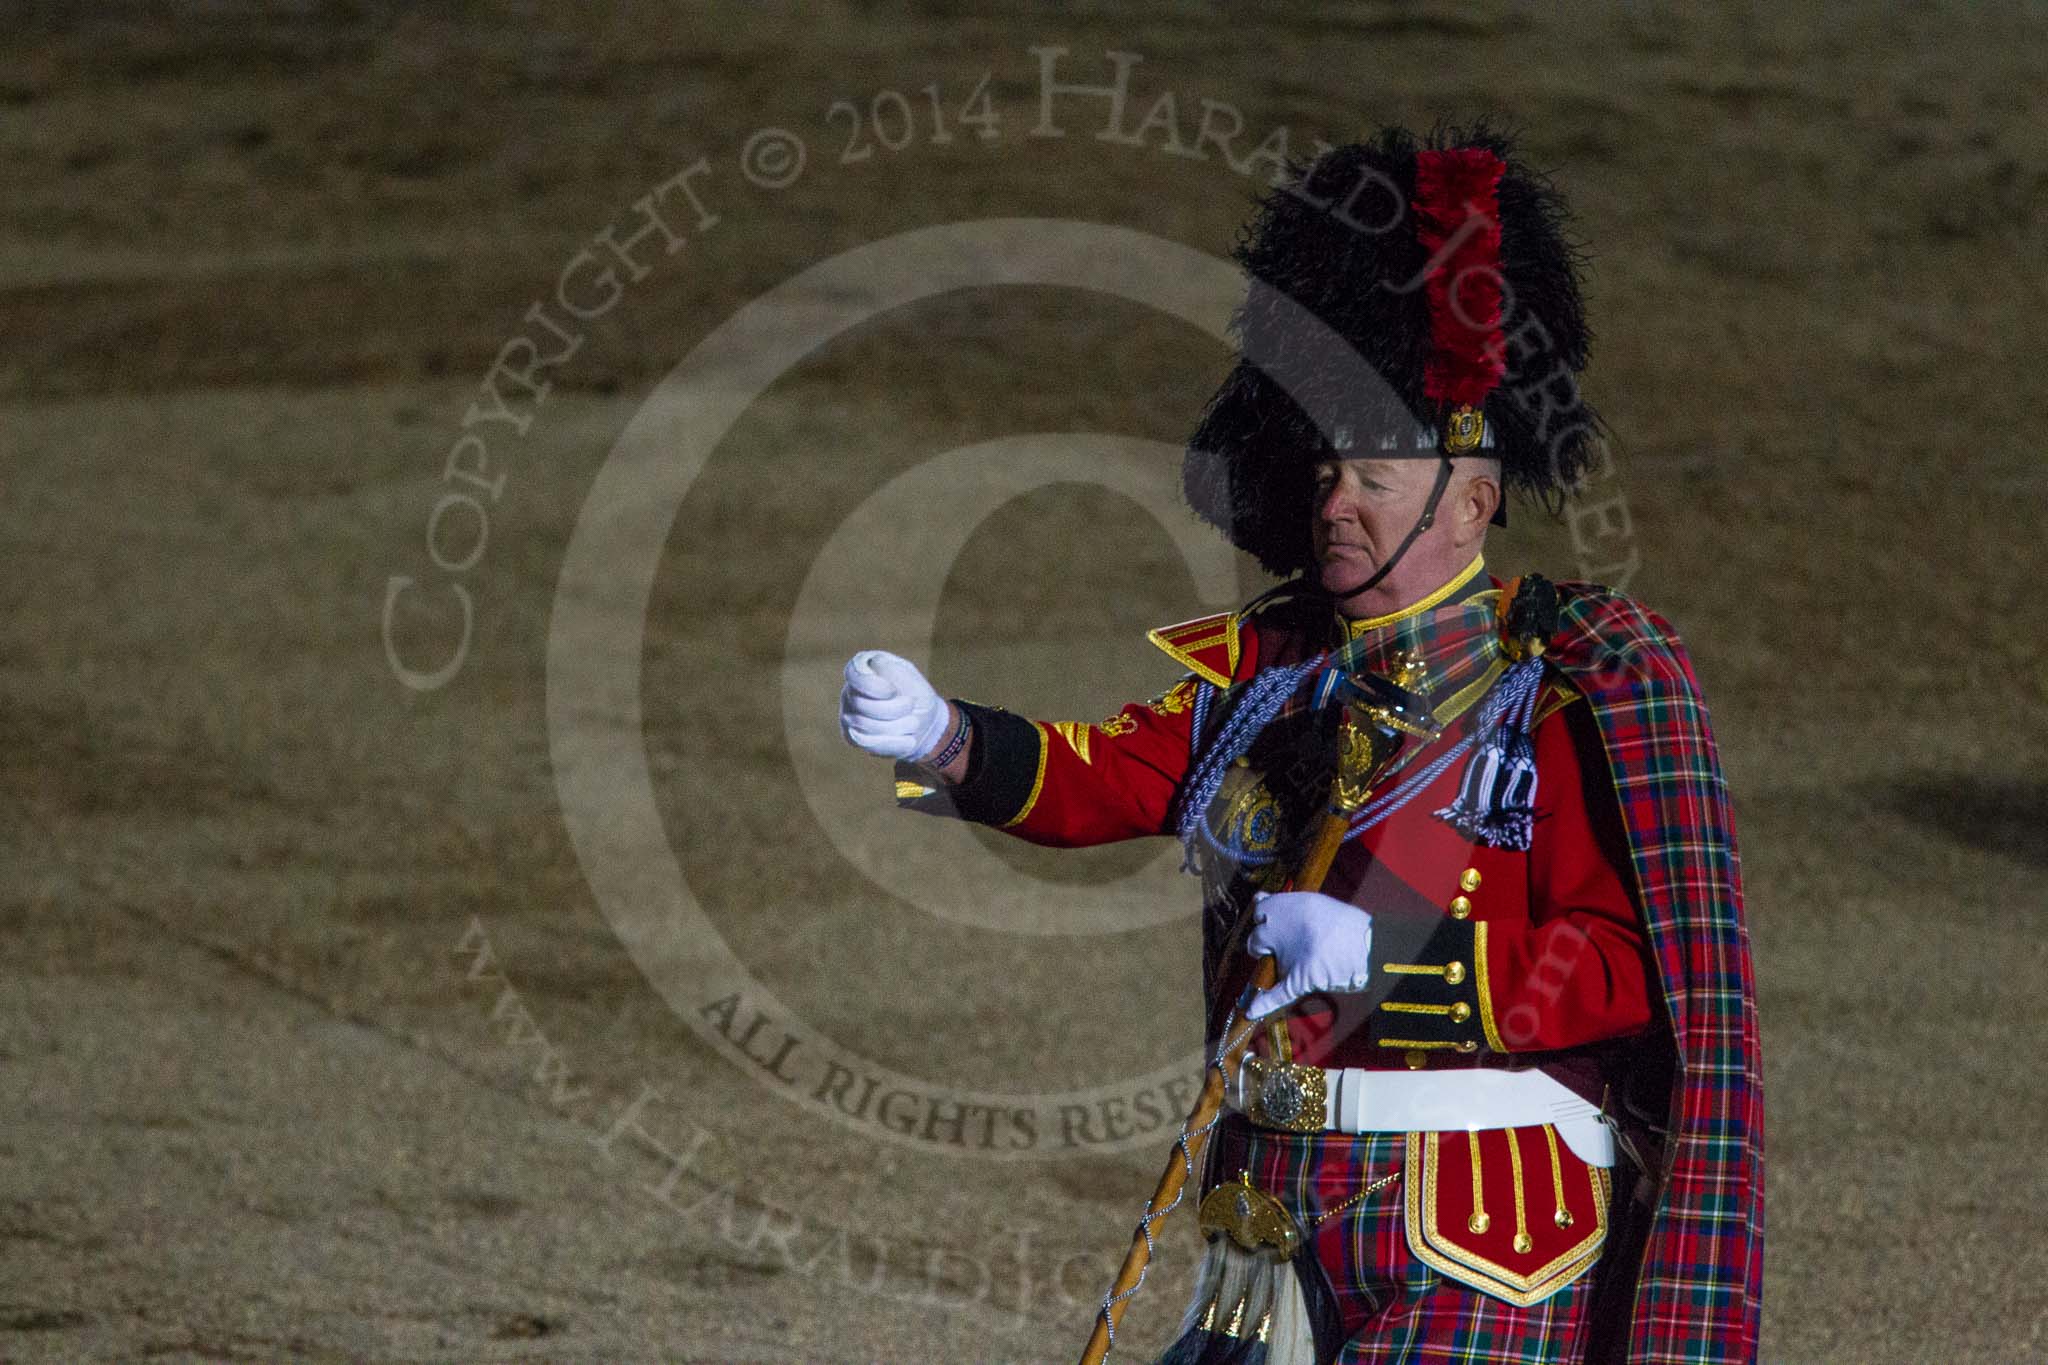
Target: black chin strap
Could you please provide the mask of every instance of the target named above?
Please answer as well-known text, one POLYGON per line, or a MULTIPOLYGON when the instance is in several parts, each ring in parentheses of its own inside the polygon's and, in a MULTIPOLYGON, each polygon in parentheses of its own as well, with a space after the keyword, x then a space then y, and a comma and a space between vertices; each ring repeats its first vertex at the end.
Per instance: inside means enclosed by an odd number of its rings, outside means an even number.
MULTIPOLYGON (((1419 520, 1388 559, 1365 583, 1345 593, 1344 597, 1353 597, 1377 586, 1396 566, 1411 546, 1432 524, 1442 495, 1446 489, 1453 470, 1452 461, 1449 455, 1439 451, 1440 464, 1424 510, 1419 520)), ((1333 596, 1321 583, 1319 574, 1314 581, 1325 594, 1333 596)))

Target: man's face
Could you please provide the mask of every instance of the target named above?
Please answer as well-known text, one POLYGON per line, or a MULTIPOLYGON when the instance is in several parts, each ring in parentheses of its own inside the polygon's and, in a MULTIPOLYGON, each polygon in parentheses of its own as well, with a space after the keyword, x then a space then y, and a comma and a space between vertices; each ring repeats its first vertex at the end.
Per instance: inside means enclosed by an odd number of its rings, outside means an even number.
POLYGON ((1339 600, 1358 589, 1392 555, 1421 517, 1437 472, 1437 462, 1424 459, 1332 459, 1318 464, 1311 540, 1323 588, 1339 600))

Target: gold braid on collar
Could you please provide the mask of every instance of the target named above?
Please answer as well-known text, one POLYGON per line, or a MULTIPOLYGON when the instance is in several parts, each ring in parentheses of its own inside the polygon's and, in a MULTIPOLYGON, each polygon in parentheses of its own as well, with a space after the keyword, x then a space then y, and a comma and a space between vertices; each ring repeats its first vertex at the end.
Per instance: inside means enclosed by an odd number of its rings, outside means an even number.
POLYGON ((1350 620, 1345 623, 1348 637, 1354 639, 1367 631, 1393 624, 1418 616, 1440 605, 1473 580, 1483 570, 1483 556, 1475 556, 1474 560, 1463 570, 1442 586, 1415 602, 1392 613, 1379 616, 1350 620))

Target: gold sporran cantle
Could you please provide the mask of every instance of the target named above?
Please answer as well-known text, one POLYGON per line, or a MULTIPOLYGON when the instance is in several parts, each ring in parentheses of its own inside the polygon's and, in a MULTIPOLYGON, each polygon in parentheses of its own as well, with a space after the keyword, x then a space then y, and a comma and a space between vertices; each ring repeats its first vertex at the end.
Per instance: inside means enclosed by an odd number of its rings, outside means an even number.
POLYGON ((1308 1249, 1305 1228, 1275 1197, 1253 1185, 1246 1171, 1236 1181, 1222 1183, 1202 1200, 1197 1223, 1207 1243, 1188 1312, 1179 1337, 1156 1365, 1316 1365, 1331 1358, 1339 1344, 1334 1291, 1319 1263, 1308 1249))

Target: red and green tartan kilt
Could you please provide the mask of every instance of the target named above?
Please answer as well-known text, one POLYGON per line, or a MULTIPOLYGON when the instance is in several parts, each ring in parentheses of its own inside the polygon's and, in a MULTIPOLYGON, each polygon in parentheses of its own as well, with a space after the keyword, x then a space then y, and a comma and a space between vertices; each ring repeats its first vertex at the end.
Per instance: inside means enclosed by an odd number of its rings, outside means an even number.
POLYGON ((1594 1274, 1583 1274, 1539 1303, 1522 1308, 1446 1277, 1413 1254, 1406 1234, 1403 1181, 1407 1136, 1401 1133, 1296 1135, 1255 1128, 1240 1116, 1231 1115, 1217 1128, 1210 1179, 1234 1179, 1240 1170, 1248 1171, 1254 1185, 1278 1198, 1309 1232, 1311 1246, 1335 1289, 1346 1335, 1337 1365, 1392 1361, 1408 1365, 1532 1365, 1583 1360, 1594 1274), (1359 1192, 1391 1176, 1396 1177, 1361 1198, 1359 1192))

